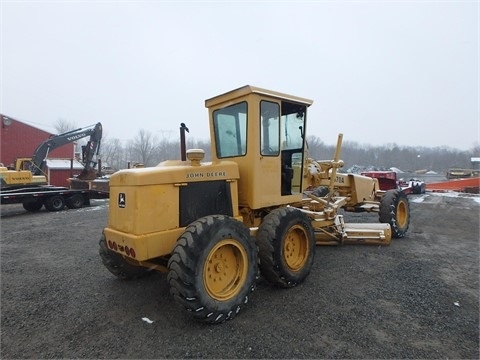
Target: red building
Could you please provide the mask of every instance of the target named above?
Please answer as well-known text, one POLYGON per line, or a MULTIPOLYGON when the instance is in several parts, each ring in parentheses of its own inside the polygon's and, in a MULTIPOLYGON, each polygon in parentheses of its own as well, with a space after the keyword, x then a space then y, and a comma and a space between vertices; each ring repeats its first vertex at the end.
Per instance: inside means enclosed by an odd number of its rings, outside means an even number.
MULTIPOLYGON (((0 114, 1 125, 0 140, 0 163, 7 167, 13 165, 16 158, 31 158, 38 146, 55 134, 53 134, 20 121, 6 115, 0 114)), ((61 146, 51 151, 48 155, 48 159, 73 159, 75 156, 75 143, 70 143, 61 146)), ((49 178, 52 185, 65 186, 64 178, 62 181, 56 180, 59 177, 54 175, 55 169, 47 169, 47 174, 51 174, 49 178)), ((73 174, 78 174, 79 172, 76 168, 73 174)))
POLYGON ((46 164, 46 174, 48 179, 50 183, 57 186, 70 187, 70 183, 67 179, 77 176, 81 173, 84 168, 83 164, 78 161, 74 159, 47 159, 46 164))

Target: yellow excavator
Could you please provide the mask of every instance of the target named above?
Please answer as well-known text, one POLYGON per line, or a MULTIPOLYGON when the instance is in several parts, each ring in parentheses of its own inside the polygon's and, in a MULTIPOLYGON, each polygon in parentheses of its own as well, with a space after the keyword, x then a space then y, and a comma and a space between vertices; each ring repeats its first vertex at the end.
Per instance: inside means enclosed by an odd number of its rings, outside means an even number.
POLYGON ((258 268, 263 277, 275 286, 290 288, 301 283, 311 271, 316 245, 346 243, 388 245, 392 237, 404 237, 409 226, 410 211, 407 197, 399 190, 381 191, 377 179, 359 175, 339 173, 343 163, 340 157, 342 134, 338 138, 336 151, 332 160, 319 161, 309 158, 306 144, 307 112, 312 100, 252 86, 244 86, 205 101, 209 116, 212 160, 206 162, 203 149, 188 149, 183 160, 169 160, 152 167, 122 170, 112 175, 110 181, 109 220, 100 239, 100 256, 106 268, 118 278, 132 279, 149 274, 153 270, 166 271, 171 294, 177 303, 197 320, 209 323, 217 323, 234 318, 248 302, 250 293, 254 290, 258 268), (347 224, 340 210, 378 213, 379 223, 347 224))

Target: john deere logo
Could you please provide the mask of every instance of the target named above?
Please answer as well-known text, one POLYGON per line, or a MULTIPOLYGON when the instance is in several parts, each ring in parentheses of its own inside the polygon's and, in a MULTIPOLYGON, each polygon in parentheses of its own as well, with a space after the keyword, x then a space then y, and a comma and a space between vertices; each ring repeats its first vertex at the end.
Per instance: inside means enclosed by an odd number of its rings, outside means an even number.
POLYGON ((125 193, 119 193, 118 200, 118 206, 121 208, 125 208, 126 204, 126 198, 125 193))

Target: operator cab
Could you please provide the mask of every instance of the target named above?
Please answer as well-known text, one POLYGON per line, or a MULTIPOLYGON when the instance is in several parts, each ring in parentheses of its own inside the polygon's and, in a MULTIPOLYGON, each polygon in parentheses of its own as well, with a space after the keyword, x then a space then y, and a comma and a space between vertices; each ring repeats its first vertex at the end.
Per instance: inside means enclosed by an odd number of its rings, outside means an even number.
POLYGON ((239 205, 255 209, 301 201, 304 157, 306 117, 307 107, 313 104, 310 100, 250 86, 246 86, 205 101, 210 117, 213 161, 230 160, 238 164, 240 173, 239 188, 239 205))

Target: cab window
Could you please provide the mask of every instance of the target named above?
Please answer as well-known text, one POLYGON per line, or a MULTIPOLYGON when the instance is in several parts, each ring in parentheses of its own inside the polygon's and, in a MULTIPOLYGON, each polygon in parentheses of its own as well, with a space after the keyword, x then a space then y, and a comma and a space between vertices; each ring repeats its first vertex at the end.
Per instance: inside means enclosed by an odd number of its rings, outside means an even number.
POLYGON ((244 156, 246 152, 247 116, 247 102, 243 102, 224 108, 213 111, 213 117, 216 148, 217 158, 222 158, 240 156, 244 156))
POLYGON ((281 142, 282 146, 281 167, 281 195, 289 195, 301 193, 302 185, 304 134, 306 115, 306 106, 287 102, 282 102, 281 129, 281 142))
POLYGON ((297 149, 302 149, 304 140, 303 137, 304 136, 306 108, 305 106, 288 103, 282 103, 281 130, 282 150, 297 149))
POLYGON ((260 101, 260 114, 261 140, 260 138, 261 146, 261 155, 266 156, 278 156, 280 149, 280 109, 279 104, 267 101, 260 101))

